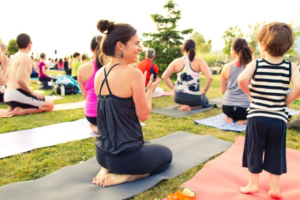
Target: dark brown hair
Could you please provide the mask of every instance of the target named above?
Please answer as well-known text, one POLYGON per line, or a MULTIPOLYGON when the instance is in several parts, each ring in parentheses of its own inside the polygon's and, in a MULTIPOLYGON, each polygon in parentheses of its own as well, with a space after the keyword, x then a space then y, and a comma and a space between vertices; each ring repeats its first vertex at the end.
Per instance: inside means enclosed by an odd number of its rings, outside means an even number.
POLYGON ((183 43, 181 51, 183 52, 184 49, 187 53, 188 51, 188 56, 190 61, 193 61, 196 54, 195 49, 195 42, 193 40, 189 39, 190 40, 187 40, 183 43))
POLYGON ((95 36, 91 41, 90 47, 93 52, 96 50, 96 65, 97 69, 99 69, 103 66, 102 64, 103 62, 100 49, 100 45, 102 38, 102 36, 95 36))
POLYGON ((252 52, 247 43, 245 39, 241 38, 236 38, 232 43, 232 49, 235 50, 239 57, 239 63, 245 67, 248 63, 250 63, 252 59, 252 52))
POLYGON ((22 49, 27 48, 28 44, 31 43, 31 39, 30 36, 24 33, 20 34, 17 36, 17 37, 16 41, 19 49, 22 49))
POLYGON ((41 53, 40 56, 41 59, 44 59, 46 57, 45 53, 41 53))
POLYGON ((257 39, 260 43, 264 43, 265 45, 266 50, 270 55, 275 57, 282 56, 293 46, 294 40, 294 34, 292 28, 288 24, 276 22, 274 22, 265 25, 261 28, 258 34, 257 39))
POLYGON ((101 52, 108 56, 115 56, 115 49, 117 42, 121 42, 125 45, 130 39, 130 38, 136 34, 136 29, 130 25, 121 23, 116 24, 107 20, 99 20, 97 24, 97 26, 98 30, 102 33, 106 33, 101 42, 100 48, 101 52))
POLYGON ((80 56, 80 53, 76 52, 73 54, 73 58, 77 58, 75 57, 80 56))

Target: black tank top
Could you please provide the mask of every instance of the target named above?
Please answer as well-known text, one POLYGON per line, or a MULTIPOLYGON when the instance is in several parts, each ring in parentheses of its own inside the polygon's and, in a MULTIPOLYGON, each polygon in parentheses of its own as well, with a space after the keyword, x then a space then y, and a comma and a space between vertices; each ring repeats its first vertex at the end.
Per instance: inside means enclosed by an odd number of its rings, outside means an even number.
POLYGON ((107 78, 110 72, 115 66, 121 63, 117 63, 106 73, 106 65, 104 68, 104 73, 105 77, 101 85, 98 97, 97 112, 97 117, 98 135, 95 140, 95 145, 99 148, 101 153, 108 154, 116 155, 130 152, 139 149, 144 143, 141 125, 137 116, 136 113, 134 102, 132 97, 128 98, 121 98, 116 96, 111 93, 107 78), (101 90, 105 81, 110 95, 101 95, 101 90))

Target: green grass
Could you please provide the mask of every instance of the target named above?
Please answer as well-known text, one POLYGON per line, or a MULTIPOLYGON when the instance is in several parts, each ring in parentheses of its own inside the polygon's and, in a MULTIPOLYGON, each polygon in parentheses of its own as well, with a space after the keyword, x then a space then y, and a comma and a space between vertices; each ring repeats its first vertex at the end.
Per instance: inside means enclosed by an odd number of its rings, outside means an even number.
MULTIPOLYGON (((6 158, 0 159, 0 186, 10 183, 21 181, 33 180, 45 176, 58 170, 63 167, 76 164, 87 160, 95 156, 95 151, 93 137, 89 139, 75 141, 35 150, 29 152, 23 153, 6 158)), ((178 119, 157 114, 151 114, 149 118, 146 122, 147 126, 143 126, 143 131, 145 140, 149 140, 167 135, 176 131, 184 131, 201 135, 211 135, 221 139, 233 142, 240 136, 244 136, 245 132, 239 133, 228 131, 223 131, 209 127, 195 124, 192 119, 200 119, 216 115, 222 112, 221 108, 216 108, 206 112, 197 114, 191 116, 178 119)), ((78 109, 67 111, 58 111, 20 116, 16 116, 11 118, 1 119, 1 127, 0 134, 12 131, 21 130, 80 119, 85 117, 83 113, 83 109, 78 109)), ((136 196, 130 199, 148 199, 161 198, 166 197, 168 193, 175 192, 177 187, 194 176, 205 164, 199 164, 199 165, 187 171, 175 178, 161 182, 147 191, 136 196)), ((293 149, 300 150, 300 145, 299 141, 300 137, 299 132, 294 130, 287 130, 287 147, 293 149)), ((207 94, 208 98, 222 97, 220 86, 220 75, 215 75, 212 85, 207 94)), ((153 109, 167 106, 175 104, 172 97, 153 98, 153 109)), ((83 100, 82 95, 73 95, 71 96, 65 96, 64 100, 55 101, 56 104, 59 103, 79 101, 83 100)), ((168 90, 167 86, 162 82, 160 85, 163 89, 168 90)), ((205 79, 201 76, 201 86, 203 87, 205 83, 205 79)), ((292 108, 299 109, 299 105, 292 104, 292 108)), ((6 105, 1 105, 0 108, 6 108, 6 105)), ((32 82, 31 86, 36 87, 32 82)))

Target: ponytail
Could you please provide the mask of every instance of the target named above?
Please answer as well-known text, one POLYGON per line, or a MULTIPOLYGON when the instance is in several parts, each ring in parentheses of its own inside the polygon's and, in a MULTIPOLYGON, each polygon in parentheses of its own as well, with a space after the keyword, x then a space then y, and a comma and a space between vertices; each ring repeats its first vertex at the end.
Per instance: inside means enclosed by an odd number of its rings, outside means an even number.
POLYGON ((195 49, 190 49, 190 51, 188 53, 189 60, 192 62, 194 59, 196 52, 195 54, 195 49))
POLYGON ((241 64, 245 67, 246 65, 252 61, 252 53, 251 49, 247 46, 245 46, 239 51, 238 56, 239 54, 239 60, 241 64))

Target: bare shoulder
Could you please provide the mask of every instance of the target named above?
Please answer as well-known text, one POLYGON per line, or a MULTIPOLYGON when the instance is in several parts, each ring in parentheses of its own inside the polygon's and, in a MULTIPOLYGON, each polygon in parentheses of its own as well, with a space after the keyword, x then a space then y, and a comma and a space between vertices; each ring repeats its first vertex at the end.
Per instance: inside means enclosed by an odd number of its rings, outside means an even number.
POLYGON ((132 77, 140 76, 142 75, 142 71, 136 68, 128 67, 127 66, 125 71, 124 69, 124 73, 128 76, 127 77, 133 78, 132 77))
POLYGON ((92 67, 93 67, 93 63, 89 62, 87 63, 85 63, 78 68, 79 73, 80 72, 84 72, 83 71, 88 69, 92 67))

